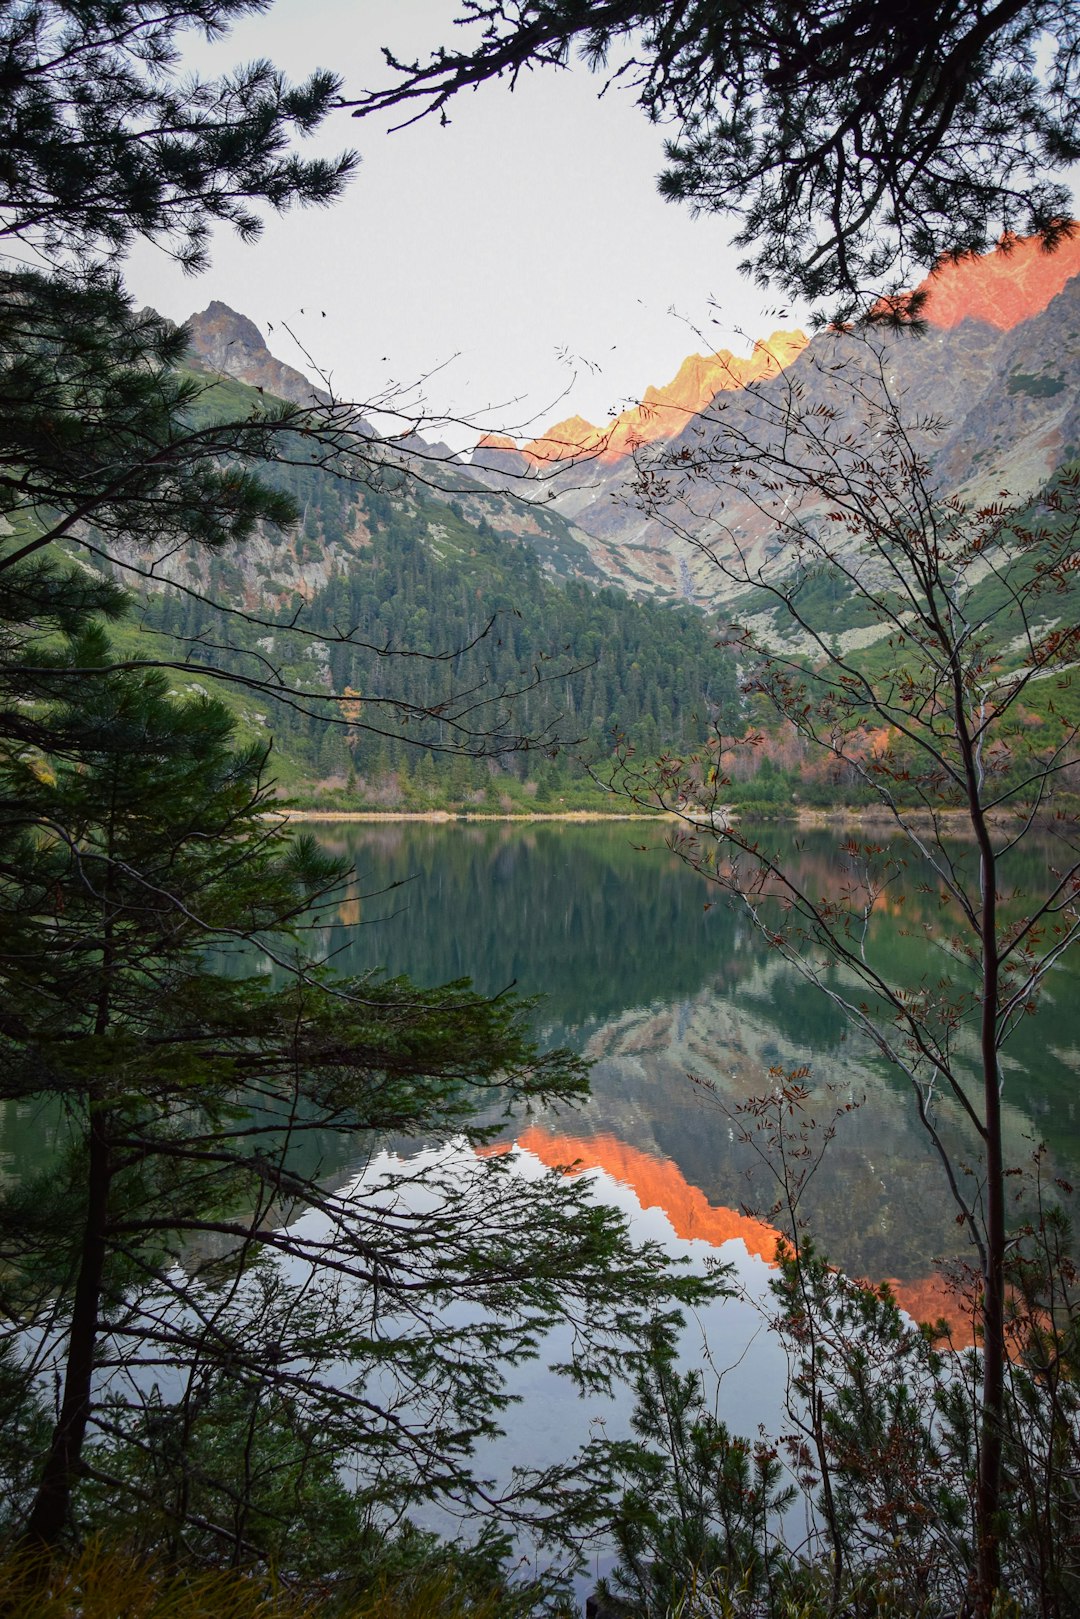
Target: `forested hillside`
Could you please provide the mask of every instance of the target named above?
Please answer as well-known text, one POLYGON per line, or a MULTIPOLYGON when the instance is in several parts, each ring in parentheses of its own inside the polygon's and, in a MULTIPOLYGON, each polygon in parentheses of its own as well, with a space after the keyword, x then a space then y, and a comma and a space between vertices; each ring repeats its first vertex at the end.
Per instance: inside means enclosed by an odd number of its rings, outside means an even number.
MULTIPOLYGON (((147 605, 146 625, 182 637, 206 659, 264 675, 259 659, 309 700, 247 704, 240 718, 275 736, 277 774, 287 790, 345 808, 583 803, 620 737, 641 756, 691 751, 716 724, 727 735, 762 731, 763 743, 733 764, 725 796, 761 806, 858 799, 860 784, 816 763, 740 696, 734 654, 721 644, 732 619, 801 659, 812 655, 812 634, 824 633, 863 664, 881 627, 839 570, 791 571, 775 516, 707 474, 726 433, 757 441, 756 419, 810 393, 829 409, 851 410, 847 340, 826 331, 750 380, 734 373, 704 410, 695 394, 672 420, 649 418, 648 445, 617 433, 575 464, 551 465, 506 441, 484 440, 469 466, 443 447, 405 436, 397 460, 418 477, 389 472, 358 482, 323 467, 277 466, 271 474, 303 515, 294 533, 264 532, 209 563, 175 559, 164 568, 171 585, 147 605), (246 610, 223 634, 201 596, 246 610), (782 600, 761 584, 786 569, 782 600), (807 639, 789 612, 795 597, 807 639)), ((1033 494, 1076 449, 1074 362, 1080 250, 1074 242, 1047 256, 1033 240, 944 270, 919 288, 926 333, 878 332, 855 366, 870 363, 922 435, 942 489, 977 502, 1033 494)), ((300 404, 329 405, 329 397, 271 353, 252 321, 213 302, 190 322, 191 360, 207 389, 202 408, 247 409, 277 393, 300 404)), ((550 437, 568 449, 577 439, 557 428, 550 437)), ((814 527, 826 515, 805 508, 814 527)))
MULTIPOLYGON (((473 514, 477 500, 438 496, 415 485, 381 493, 318 468, 276 466, 269 478, 290 493, 303 516, 291 533, 266 529, 256 544, 207 558, 172 559, 168 583, 149 591, 141 624, 210 665, 264 676, 268 665, 291 692, 311 692, 311 699, 242 700, 240 716, 254 732, 269 729, 275 739, 275 772, 291 792, 344 804, 499 803, 508 794, 552 807, 587 790, 590 767, 601 773, 618 737, 647 754, 693 746, 709 721, 739 722, 735 659, 717 646, 718 626, 688 605, 633 600, 619 591, 560 576, 549 555, 566 541, 564 522, 553 518, 551 544, 545 547, 544 510, 532 520, 539 532, 520 538, 473 514), (446 717, 458 715, 464 728, 447 730, 446 717)), ((508 502, 498 495, 491 515, 499 521, 508 502)), ((241 387, 227 384, 232 409, 241 387)))
MULTIPOLYGON (((435 613, 452 580, 419 496, 379 570, 395 507, 365 504, 383 477, 400 489, 401 443, 373 438, 360 421, 192 373, 184 333, 127 295, 117 259, 140 236, 200 268, 216 223, 258 234, 250 206, 332 202, 355 165, 351 152, 304 161, 291 147, 328 115, 340 82, 322 69, 296 84, 262 59, 212 81, 181 69, 178 36, 189 25, 212 37, 261 4, 235 0, 166 7, 45 3, 8 10, 0 104, 10 162, 0 168, 0 232, 10 239, 0 290, 0 1120, 22 1119, 41 1160, 0 1152, 0 1609, 11 1618, 184 1611, 249 1613, 339 1611, 409 1584, 441 1581, 451 1613, 469 1598, 454 1549, 413 1524, 426 1503, 445 1504, 462 1524, 481 1591, 503 1585, 511 1522, 568 1549, 606 1511, 611 1489, 586 1454, 517 1469, 503 1505, 470 1460, 478 1439, 499 1434, 510 1371, 561 1330, 560 1358, 579 1389, 600 1390, 710 1287, 670 1273, 659 1248, 632 1243, 623 1217, 562 1176, 522 1177, 479 1153, 494 1111, 582 1097, 586 1066, 570 1050, 538 1050, 519 999, 337 970, 312 950, 312 911, 360 905, 352 868, 273 816, 271 736, 312 745, 316 717, 337 720, 341 737, 406 729, 466 759, 475 746, 505 754, 525 739, 507 701, 489 709, 482 662, 458 672, 475 690, 446 698, 435 613), (292 1148, 310 1133, 348 1138, 362 1154, 346 1185, 323 1182, 320 1146, 299 1160, 292 1148), (399 646, 378 616, 388 601, 418 642, 399 646), (349 601, 351 573, 368 558, 378 588, 349 601), (380 1149, 394 1140, 423 1144, 419 1166, 380 1149), (332 657, 347 650, 353 684, 334 689, 332 657), (346 611, 372 624, 366 664, 356 624, 335 622, 346 611), (66 1574, 82 1547, 95 1550, 70 1585, 66 1574), (236 1572, 239 1607, 215 1575, 236 1572)), ((548 632, 546 598, 522 605, 531 633, 548 632)), ((502 636, 506 669, 535 656, 502 636)), ((527 585, 508 568, 497 586, 513 601, 527 585)), ((486 581, 469 611, 484 626, 486 581)))
MULTIPOLYGON (((676 597, 632 595, 606 584, 573 526, 556 509, 521 498, 510 485, 486 491, 476 478, 487 470, 437 462, 436 486, 392 472, 361 478, 286 455, 263 471, 302 514, 293 529, 264 528, 242 547, 178 553, 159 566, 143 595, 140 634, 150 633, 155 647, 251 679, 254 694, 225 692, 250 736, 274 736, 273 772, 282 789, 301 803, 340 808, 533 808, 550 811, 602 803, 611 758, 627 746, 642 758, 691 752, 714 732, 760 739, 730 762, 723 797, 763 813, 801 802, 827 806, 866 798, 867 785, 807 749, 742 694, 728 623, 676 597)), ((869 672, 882 660, 873 642, 873 615, 840 569, 817 568, 789 578, 782 601, 760 587, 743 588, 727 610, 770 640, 783 640, 795 659, 814 658, 810 640, 793 633, 792 602, 808 629, 840 640, 869 672)), ((241 369, 274 382, 282 370, 249 321, 222 309, 208 345, 205 317, 196 317, 196 358, 204 363, 199 416, 259 409, 267 393, 213 369, 219 357, 236 366, 237 332, 243 337, 241 369)), ((927 396, 942 357, 936 346, 914 344, 923 361, 918 396, 927 396)), ((683 459, 676 445, 665 477, 669 510, 679 511, 683 459)), ((993 621, 993 572, 980 585, 973 606, 993 621)), ((1035 692, 1027 723, 1045 723, 1035 692)), ((287 392, 305 385, 297 372, 285 378, 287 392)), ((665 533, 656 516, 644 516, 658 540, 665 533)))

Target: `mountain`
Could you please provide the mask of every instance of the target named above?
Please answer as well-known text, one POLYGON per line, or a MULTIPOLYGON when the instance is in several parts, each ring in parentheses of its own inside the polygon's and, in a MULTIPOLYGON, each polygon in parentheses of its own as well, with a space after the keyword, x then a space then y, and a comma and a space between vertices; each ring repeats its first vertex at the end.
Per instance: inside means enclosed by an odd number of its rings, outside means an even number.
POLYGON ((330 394, 316 386, 300 371, 276 358, 269 349, 262 334, 251 320, 215 299, 200 313, 192 315, 186 323, 190 336, 190 356, 204 369, 229 376, 281 399, 303 405, 329 402, 330 394))
MULTIPOLYGON (((437 507, 452 502, 460 518, 532 547, 544 571, 555 578, 578 578, 601 586, 606 580, 590 556, 588 538, 550 504, 546 481, 526 462, 489 478, 481 465, 469 466, 446 446, 411 436, 393 439, 392 465, 412 470, 427 499, 437 507)), ((277 358, 252 320, 216 299, 185 323, 190 335, 189 362, 195 370, 238 381, 258 392, 303 405, 330 406, 332 397, 297 369, 277 358)), ((348 539, 343 552, 336 540, 316 558, 311 550, 290 567, 290 551, 278 551, 274 560, 277 579, 306 595, 346 566, 351 545, 364 542, 366 536, 359 531, 348 539)), ((371 437, 373 448, 369 478, 372 488, 388 481, 377 476, 379 432, 364 416, 363 405, 349 421, 350 428, 371 437)), ((257 541, 249 550, 252 589, 262 590, 252 570, 266 567, 270 559, 257 541)), ((399 497, 407 502, 412 497, 406 490, 399 497)), ((336 401, 346 413, 353 407, 336 401)))
MULTIPOLYGON (((175 585, 191 584, 282 622, 299 609, 306 625, 330 636, 330 643, 302 648, 275 634, 252 635, 249 655, 273 658, 295 684, 368 693, 395 690, 422 709, 475 681, 487 692, 542 679, 522 707, 527 733, 587 737, 594 756, 619 729, 645 754, 693 745, 704 714, 723 711, 739 722, 734 662, 716 651, 707 610, 758 612, 702 552, 733 530, 750 566, 770 554, 771 528, 747 502, 727 497, 721 530, 704 511, 690 513, 682 536, 637 509, 632 492, 636 461, 665 452, 706 454, 720 415, 751 430, 755 399, 791 388, 834 409, 844 404, 832 380, 852 339, 828 330, 808 341, 799 333, 778 333, 747 356, 691 356, 665 387, 652 389, 604 431, 573 418, 527 444, 487 438, 467 465, 443 447, 412 439, 397 448, 414 479, 382 479, 374 432, 372 467, 352 483, 311 468, 272 469, 304 514, 294 534, 262 534, 231 556, 173 559, 160 570, 175 585), (371 648, 407 649, 421 656, 404 662, 332 642, 341 623, 371 648), (448 656, 471 641, 494 613, 498 628, 471 652, 448 656), (553 680, 545 663, 554 652, 570 672, 553 680), (569 462, 556 452, 573 442, 586 451, 569 462)), ((1034 492, 1080 442, 1080 245, 1077 240, 1048 257, 1031 244, 942 268, 926 285, 925 332, 875 329, 882 367, 907 414, 946 420, 932 453, 946 488, 977 497, 1034 492)), ((261 332, 244 316, 216 302, 191 320, 193 366, 219 378, 230 409, 246 408, 236 390, 252 387, 317 406, 324 397, 311 381, 273 356, 261 332)), ((392 720, 375 742, 328 733, 285 708, 272 717, 276 736, 308 777, 384 779, 416 757, 392 720)), ((173 634, 205 635, 197 606, 180 591, 152 608, 149 621, 173 634)), ((838 633, 863 633, 830 598, 838 633)), ((521 769, 540 781, 547 770, 538 754, 521 769)))
POLYGON ((945 261, 936 272, 921 282, 917 290, 927 295, 923 315, 935 328, 948 329, 971 319, 1005 332, 1041 313, 1080 270, 1080 237, 1074 237, 1049 254, 1037 239, 1010 238, 994 252, 981 256, 971 255, 958 261, 945 261))
POLYGON ((774 332, 768 340, 755 342, 749 357, 742 358, 727 350, 687 356, 673 380, 661 387, 647 386, 640 402, 599 427, 577 416, 566 419, 517 450, 513 440, 497 435, 487 435, 478 442, 478 451, 500 450, 519 454, 524 464, 543 467, 584 454, 604 465, 619 463, 641 445, 674 437, 722 391, 736 390, 779 374, 806 346, 808 339, 800 330, 774 332))
MULTIPOLYGON (((645 388, 640 403, 601 426, 571 416, 524 444, 496 434, 480 439, 467 466, 444 447, 410 439, 404 446, 436 505, 451 500, 464 520, 530 546, 549 576, 615 586, 631 596, 681 600, 706 608, 727 608, 739 594, 692 541, 715 541, 704 520, 688 541, 641 512, 634 497, 635 455, 647 461, 651 448, 697 449, 710 442, 712 403, 722 397, 729 416, 739 392, 782 387, 814 389, 814 372, 843 357, 844 337, 826 330, 809 341, 801 331, 778 331, 740 357, 726 350, 689 356, 668 384, 645 388)), ((945 489, 975 498, 1029 495, 1080 442, 1080 234, 1048 255, 1036 241, 1015 240, 991 254, 944 264, 923 282, 925 333, 879 330, 886 371, 909 416, 936 415, 947 424, 933 455, 945 489)), ((194 363, 303 404, 327 398, 310 380, 272 355, 261 333, 247 318, 216 302, 190 321, 194 363)), ((759 514, 734 501, 724 514, 754 561, 770 538, 759 514)))
MULTIPOLYGON (((944 264, 925 281, 924 334, 879 328, 875 336, 894 396, 903 398, 907 416, 939 416, 947 424, 934 450, 934 463, 946 489, 981 500, 1007 490, 1015 499, 1031 494, 1080 443, 1080 234, 1047 255, 1035 241, 1017 241, 986 256, 944 264)), ((842 364, 850 344, 843 335, 825 330, 807 343, 799 333, 780 333, 742 362, 725 353, 691 357, 668 389, 647 389, 638 413, 627 412, 603 431, 577 419, 559 424, 529 444, 484 440, 475 459, 491 477, 538 462, 565 460, 575 442, 586 447, 585 459, 565 466, 555 483, 554 510, 572 520, 599 577, 629 592, 684 599, 706 607, 727 606, 739 593, 692 542, 725 543, 704 517, 689 518, 690 540, 675 535, 638 509, 633 490, 636 469, 633 453, 647 466, 651 448, 705 452, 715 429, 708 407, 722 396, 726 420, 749 424, 754 390, 820 390, 820 374, 832 364, 842 364), (724 386, 698 405, 694 389, 707 393, 719 373, 724 386), (744 414, 739 414, 737 391, 753 383, 744 414), (755 356, 765 354, 773 361, 754 376, 755 356)), ((760 556, 770 536, 762 516, 736 500, 725 505, 724 525, 737 532, 751 562, 760 556)))
MULTIPOLYGON (((291 532, 263 528, 241 545, 210 552, 193 546, 156 559, 136 624, 118 630, 141 655, 194 648, 198 660, 241 677, 248 687, 224 687, 247 738, 273 736, 275 775, 291 788, 343 794, 339 806, 424 807, 433 802, 498 806, 509 790, 528 802, 597 796, 579 756, 604 758, 615 731, 651 752, 695 746, 702 738, 706 701, 735 715, 738 704, 734 661, 715 652, 715 631, 702 614, 604 589, 586 547, 565 519, 506 490, 487 491, 437 445, 394 444, 395 463, 417 471, 412 479, 380 466, 381 441, 372 433, 369 464, 346 476, 301 459, 264 466, 260 476, 288 492, 301 516, 291 532), (266 680, 303 699, 278 698, 252 682, 266 680), (457 746, 477 757, 455 757, 457 746)), ((315 387, 271 354, 259 330, 243 315, 217 303, 191 321, 190 367, 208 378, 196 408, 207 417, 247 415, 275 389, 320 408, 315 387)), ((364 421, 350 417, 364 455, 364 421)), ((148 559, 135 552, 125 559, 142 568, 148 559)))

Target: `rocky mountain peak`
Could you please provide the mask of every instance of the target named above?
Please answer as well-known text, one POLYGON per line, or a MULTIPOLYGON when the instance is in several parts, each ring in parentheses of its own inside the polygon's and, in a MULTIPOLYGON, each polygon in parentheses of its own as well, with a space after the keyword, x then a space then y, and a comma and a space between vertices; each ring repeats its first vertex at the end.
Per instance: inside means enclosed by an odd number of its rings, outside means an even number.
MULTIPOLYGON (((971 500, 1023 499, 1039 487, 1080 442, 1080 235, 1048 255, 1037 241, 1015 241, 990 254, 943 265, 924 283, 928 332, 921 338, 885 327, 873 335, 886 377, 907 418, 940 423, 933 445, 934 470, 943 489, 971 500)), ((747 428, 753 402, 738 391, 758 375, 768 392, 777 371, 805 390, 843 360, 844 333, 826 330, 807 344, 800 334, 778 334, 739 362, 728 356, 690 356, 667 388, 648 391, 637 411, 623 413, 608 435, 586 441, 591 457, 568 465, 560 445, 583 437, 578 423, 570 421, 524 449, 562 467, 550 505, 586 536, 591 559, 603 578, 634 594, 655 593, 707 605, 732 600, 737 591, 709 559, 718 529, 706 495, 700 514, 682 511, 671 529, 641 510, 632 490, 633 465, 625 449, 654 439, 662 457, 664 441, 704 444, 726 423, 747 428), (707 408, 722 385, 727 391, 724 412, 710 413, 707 408)), ((740 546, 752 562, 765 556, 770 526, 750 503, 725 490, 722 529, 738 533, 740 546)))
POLYGON ((300 371, 275 357, 268 348, 264 336, 250 319, 218 300, 213 300, 204 311, 190 317, 186 324, 191 337, 189 354, 201 368, 226 375, 280 398, 303 405, 329 402, 329 396, 300 371))
MULTIPOLYGON (((520 448, 527 464, 544 465, 584 455, 608 465, 623 460, 641 445, 674 437, 722 391, 736 389, 778 373, 794 360, 810 340, 801 330, 775 331, 768 339, 755 342, 749 356, 738 356, 725 348, 708 355, 692 354, 684 360, 675 376, 666 385, 647 387, 639 404, 630 407, 601 427, 575 415, 548 428, 546 432, 520 448)), ((511 440, 497 446, 504 451, 513 447, 511 440)), ((491 448, 490 439, 477 448, 491 448)))
POLYGON ((1005 332, 1041 313, 1080 270, 1080 233, 1061 243, 1055 251, 1047 252, 1037 238, 1008 238, 993 252, 981 256, 971 255, 958 261, 944 260, 917 288, 929 294, 923 313, 932 326, 948 330, 968 318, 1005 332))
MULTIPOLYGON (((727 350, 688 356, 667 385, 646 387, 640 402, 601 426, 574 416, 556 423, 532 441, 518 447, 512 440, 487 438, 478 445, 478 463, 508 467, 511 457, 523 458, 523 465, 542 466, 583 456, 608 466, 626 459, 640 445, 676 437, 722 391, 738 389, 781 372, 796 360, 810 341, 802 330, 780 331, 754 344, 749 356, 738 356, 727 350)), ((993 252, 956 261, 944 260, 918 287, 928 295, 923 313, 932 327, 948 331, 967 319, 980 322, 999 332, 1008 331, 1041 313, 1080 270, 1080 232, 1048 254, 1037 239, 1007 238, 993 252)))

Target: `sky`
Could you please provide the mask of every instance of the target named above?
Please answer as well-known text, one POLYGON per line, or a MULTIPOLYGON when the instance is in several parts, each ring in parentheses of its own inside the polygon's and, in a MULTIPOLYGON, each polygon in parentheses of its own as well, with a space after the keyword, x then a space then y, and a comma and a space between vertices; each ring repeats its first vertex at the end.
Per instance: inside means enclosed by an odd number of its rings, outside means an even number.
MULTIPOLYGON (((735 222, 692 215, 657 195, 655 178, 663 163, 663 131, 650 125, 629 92, 613 88, 600 98, 603 80, 578 66, 527 75, 513 92, 494 82, 450 105, 448 128, 435 119, 389 134, 390 117, 359 120, 337 113, 305 147, 308 151, 357 148, 361 168, 342 199, 330 208, 269 215, 260 241, 245 245, 226 229, 216 236, 209 271, 188 277, 158 247, 141 243, 130 256, 126 279, 135 298, 179 322, 216 298, 251 317, 276 355, 312 375, 313 365, 331 376, 337 397, 365 401, 399 389, 430 410, 527 437, 575 412, 598 424, 639 398, 647 385, 669 382, 685 355, 724 347, 747 354, 752 338, 806 322, 806 313, 754 287, 737 274, 738 253, 728 246, 735 222)), ((211 45, 192 33, 186 63, 208 76, 265 56, 295 80, 321 65, 342 75, 346 95, 387 81, 379 46, 421 57, 449 35, 457 0, 277 0, 270 10, 211 45)), ((440 435, 459 445, 476 434, 446 431, 440 435)))

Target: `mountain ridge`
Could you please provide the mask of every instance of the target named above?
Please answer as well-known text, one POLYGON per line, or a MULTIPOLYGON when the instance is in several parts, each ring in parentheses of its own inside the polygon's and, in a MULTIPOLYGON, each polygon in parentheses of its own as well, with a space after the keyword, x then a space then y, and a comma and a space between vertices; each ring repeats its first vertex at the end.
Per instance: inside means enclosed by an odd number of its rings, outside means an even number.
POLYGON ((304 373, 276 357, 270 350, 263 335, 250 318, 218 300, 211 300, 206 309, 189 317, 185 324, 189 337, 189 353, 202 369, 223 374, 289 402, 304 405, 330 403, 330 395, 315 385, 304 373))
MULTIPOLYGON (((653 596, 726 610, 739 594, 707 556, 715 536, 706 524, 681 537, 637 509, 633 485, 638 456, 701 449, 717 429, 709 409, 722 396, 730 413, 747 388, 814 387, 814 372, 843 361, 843 334, 827 330, 808 340, 800 332, 778 332, 743 359, 726 352, 688 356, 668 385, 646 388, 641 401, 602 430, 575 416, 525 445, 495 434, 481 438, 467 467, 459 459, 437 460, 435 501, 453 501, 464 519, 532 547, 550 574, 613 587, 633 597, 653 596), (537 500, 539 478, 549 498, 537 500)), ((1036 242, 1017 241, 980 258, 942 264, 923 282, 925 333, 876 328, 874 337, 892 388, 911 416, 940 417, 946 424, 933 455, 944 489, 974 499, 1029 496, 1080 442, 1080 246, 1078 234, 1047 255, 1036 242)), ((216 301, 190 322, 196 363, 304 404, 326 398, 311 381, 273 356, 253 323, 216 301)), ((752 558, 766 539, 759 515, 731 504, 725 521, 743 533, 752 558)))
MULTIPOLYGON (((645 388, 640 401, 599 426, 577 415, 554 424, 537 437, 521 444, 506 435, 487 434, 477 444, 479 452, 494 450, 521 456, 526 464, 542 466, 582 454, 613 464, 648 442, 677 437, 689 418, 705 409, 718 393, 764 380, 789 367, 813 339, 798 329, 774 331, 768 339, 754 340, 749 356, 739 356, 727 349, 687 356, 669 383, 645 388)), ((1048 253, 1038 238, 1007 238, 991 253, 941 261, 914 291, 923 300, 919 315, 932 329, 949 330, 969 319, 1005 332, 1041 313, 1072 277, 1080 273, 1080 236, 1079 232, 1048 253)))
MULTIPOLYGON (((869 334, 890 388, 909 420, 936 418, 944 424, 931 458, 944 491, 974 500, 1030 497, 1080 444, 1080 238, 1072 238, 1049 258, 1027 243, 974 262, 944 267, 929 280, 924 333, 880 326, 869 334)), ((602 577, 623 589, 685 599, 702 607, 727 608, 740 594, 711 559, 737 530, 753 564, 768 539, 767 523, 744 502, 726 498, 722 525, 700 512, 685 519, 678 535, 639 509, 634 486, 638 468, 632 458, 605 464, 595 459, 581 467, 569 466, 553 504, 587 539, 591 559, 602 577)), ((725 392, 671 437, 640 449, 637 460, 662 468, 663 456, 706 457, 720 420, 750 425, 753 397, 742 412, 738 392, 725 392)), ((816 335, 777 377, 753 384, 755 390, 791 389, 808 396, 820 391, 822 374, 847 363, 859 340, 829 329, 816 335)))
POLYGON ((477 444, 477 450, 508 450, 517 452, 527 464, 541 467, 584 454, 605 463, 621 461, 641 445, 674 436, 722 391, 737 389, 780 373, 811 341, 800 329, 775 331, 768 339, 754 341, 749 357, 741 357, 724 348, 706 356, 696 352, 684 358, 675 376, 666 385, 647 386, 639 403, 622 411, 602 427, 575 415, 547 429, 545 433, 521 446, 503 435, 485 435, 477 444))
POLYGON ((949 328, 970 318, 1006 331, 1042 312, 1072 277, 1080 273, 1080 233, 1076 233, 1049 253, 1038 238, 1007 237, 992 253, 943 260, 915 291, 927 295, 922 314, 934 327, 949 328))

